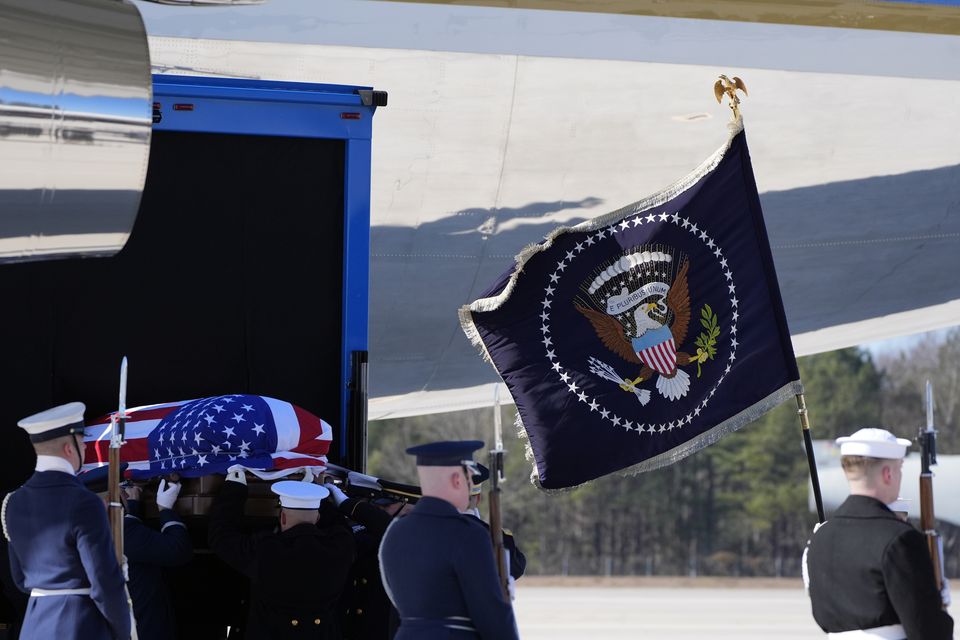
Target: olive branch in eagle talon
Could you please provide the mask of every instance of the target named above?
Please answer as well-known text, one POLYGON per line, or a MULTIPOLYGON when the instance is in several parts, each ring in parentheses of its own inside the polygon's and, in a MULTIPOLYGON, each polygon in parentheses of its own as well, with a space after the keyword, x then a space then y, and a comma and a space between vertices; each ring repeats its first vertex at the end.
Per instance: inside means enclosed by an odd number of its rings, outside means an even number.
POLYGON ((697 362, 697 378, 701 377, 702 369, 701 371, 702 364, 708 359, 713 360, 717 352, 716 345, 720 330, 718 322, 718 318, 709 305, 705 304, 701 310, 701 324, 707 331, 702 332, 695 342, 698 348, 697 352, 692 361, 697 362))
MULTIPOLYGON (((664 325, 649 316, 652 311, 657 311, 665 304, 662 300, 638 305, 634 314, 636 325, 636 336, 630 336, 621 322, 614 316, 580 305, 575 305, 576 309, 588 319, 604 346, 627 362, 641 366, 638 376, 634 379, 626 378, 620 387, 626 391, 636 393, 636 386, 642 382, 648 380, 657 372, 643 361, 633 346, 632 339, 641 337, 647 330, 660 330, 664 325)), ((665 306, 673 320, 668 326, 674 342, 678 349, 686 340, 690 318, 690 303, 687 276, 690 261, 684 261, 666 295, 665 306)), ((685 395, 689 387, 689 376, 678 368, 690 363, 700 357, 676 350, 676 362, 671 371, 661 371, 656 386, 664 397, 675 400, 685 395)))

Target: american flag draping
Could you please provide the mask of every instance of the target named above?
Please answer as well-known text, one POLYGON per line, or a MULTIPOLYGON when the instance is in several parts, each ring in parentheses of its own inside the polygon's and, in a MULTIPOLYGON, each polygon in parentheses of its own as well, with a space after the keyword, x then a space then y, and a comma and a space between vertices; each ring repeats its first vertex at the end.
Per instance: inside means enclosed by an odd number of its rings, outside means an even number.
MULTIPOLYGON (((241 394, 232 394, 129 409, 126 427, 126 443, 121 450, 121 461, 129 463, 126 476, 135 479, 144 479, 176 472, 185 478, 225 472, 231 466, 240 465, 262 477, 279 477, 307 467, 319 472, 325 469, 332 436, 332 427, 316 416, 293 404, 264 396, 241 394)), ((107 464, 111 435, 110 414, 87 424, 84 438, 86 447, 85 471, 107 464)))

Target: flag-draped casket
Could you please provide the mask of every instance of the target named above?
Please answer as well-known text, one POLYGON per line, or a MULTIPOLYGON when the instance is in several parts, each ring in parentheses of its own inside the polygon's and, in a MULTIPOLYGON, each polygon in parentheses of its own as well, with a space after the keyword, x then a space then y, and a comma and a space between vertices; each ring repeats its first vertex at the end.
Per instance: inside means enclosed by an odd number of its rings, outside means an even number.
POLYGON ((617 470, 645 471, 669 464, 713 442, 802 391, 783 308, 741 121, 735 122, 727 143, 692 173, 661 192, 599 218, 557 230, 519 255, 514 266, 459 315, 466 334, 497 369, 513 398, 534 459, 534 480, 545 489, 568 488, 617 470))
MULTIPOLYGON (((332 437, 331 426, 313 414, 291 403, 264 396, 244 394, 232 394, 129 409, 126 427, 126 443, 121 450, 121 461, 128 463, 126 476, 133 479, 143 479, 175 473, 187 478, 224 473, 232 466, 238 465, 265 479, 277 478, 308 468, 316 472, 325 470, 332 437)), ((107 465, 111 435, 111 416, 107 415, 89 423, 85 431, 86 456, 84 471, 107 465)))

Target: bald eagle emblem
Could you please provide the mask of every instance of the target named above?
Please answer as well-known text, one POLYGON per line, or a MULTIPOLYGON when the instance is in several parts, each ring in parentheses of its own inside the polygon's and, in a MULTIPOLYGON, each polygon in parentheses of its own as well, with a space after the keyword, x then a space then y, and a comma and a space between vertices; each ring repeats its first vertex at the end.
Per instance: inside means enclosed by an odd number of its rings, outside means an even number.
POLYGON ((656 377, 655 389, 666 399, 675 401, 686 396, 690 388, 690 375, 681 368, 695 362, 700 364, 713 355, 705 342, 694 356, 681 350, 687 339, 691 310, 688 282, 689 261, 686 256, 662 245, 636 247, 597 269, 593 277, 584 281, 574 306, 591 324, 597 336, 606 348, 630 364, 641 366, 636 378, 622 378, 613 367, 594 357, 590 357, 590 372, 602 378, 618 383, 622 389, 633 393, 644 406, 650 401, 651 392, 638 386, 656 377))

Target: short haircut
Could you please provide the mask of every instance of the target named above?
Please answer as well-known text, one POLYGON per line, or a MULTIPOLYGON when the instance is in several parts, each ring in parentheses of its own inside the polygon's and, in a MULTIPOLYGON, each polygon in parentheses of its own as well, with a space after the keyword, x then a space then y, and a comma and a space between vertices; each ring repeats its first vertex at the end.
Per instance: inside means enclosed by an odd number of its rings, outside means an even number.
POLYGON ((304 523, 315 523, 319 517, 319 509, 294 509, 281 507, 282 511, 286 512, 287 516, 289 522, 297 524, 304 523))
POLYGON ((895 462, 895 460, 855 455, 847 455, 841 457, 841 464, 844 471, 849 479, 860 479, 871 475, 885 465, 895 462))
MULTIPOLYGON (((76 446, 72 436, 70 435, 66 435, 40 442, 32 442, 33 446, 38 455, 46 455, 61 456, 64 444, 69 443, 76 446)), ((82 437, 78 439, 82 442, 82 437)))

